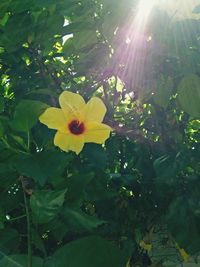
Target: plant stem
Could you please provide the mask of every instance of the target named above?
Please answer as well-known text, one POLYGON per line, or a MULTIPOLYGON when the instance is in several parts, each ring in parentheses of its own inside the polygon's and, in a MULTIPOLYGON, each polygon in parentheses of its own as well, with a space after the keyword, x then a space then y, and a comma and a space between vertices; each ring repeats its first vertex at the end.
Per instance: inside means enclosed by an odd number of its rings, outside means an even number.
POLYGON ((3 137, 0 138, 2 139, 0 139, 6 147, 8 149, 16 153, 18 153, 29 154, 27 152, 17 149, 13 148, 8 144, 7 140, 3 137))
POLYGON ((9 219, 8 222, 18 220, 22 218, 26 217, 26 214, 13 218, 9 219))
POLYGON ((24 198, 25 208, 27 220, 27 235, 28 251, 28 258, 27 267, 32 267, 32 256, 31 239, 31 225, 30 214, 28 204, 26 193, 23 188, 23 190, 24 198))
POLYGON ((30 150, 30 131, 28 131, 27 134, 27 143, 28 153, 30 150))

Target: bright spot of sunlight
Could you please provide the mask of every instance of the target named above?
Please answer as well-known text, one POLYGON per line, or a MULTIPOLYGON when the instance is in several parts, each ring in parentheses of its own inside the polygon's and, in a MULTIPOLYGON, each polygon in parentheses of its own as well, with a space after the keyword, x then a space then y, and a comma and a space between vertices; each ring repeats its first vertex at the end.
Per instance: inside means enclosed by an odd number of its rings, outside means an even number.
POLYGON ((175 20, 178 19, 200 19, 200 15, 194 13, 194 10, 196 6, 200 5, 200 0, 140 0, 138 6, 137 16, 139 17, 143 17, 144 21, 150 14, 153 8, 156 7, 166 12, 169 16, 174 18, 175 20))
POLYGON ((140 0, 138 7, 138 13, 136 13, 143 17, 147 17, 150 13, 154 5, 156 4, 157 0, 140 0))

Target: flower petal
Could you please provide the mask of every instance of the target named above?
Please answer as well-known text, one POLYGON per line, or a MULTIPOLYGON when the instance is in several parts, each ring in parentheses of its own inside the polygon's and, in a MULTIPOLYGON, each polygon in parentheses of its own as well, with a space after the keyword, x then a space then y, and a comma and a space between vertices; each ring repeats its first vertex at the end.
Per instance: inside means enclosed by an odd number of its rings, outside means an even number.
POLYGON ((85 113, 85 121, 91 121, 102 122, 104 117, 107 110, 105 105, 101 99, 97 97, 94 97, 89 100, 84 108, 83 112, 85 113))
POLYGON ((102 123, 94 122, 89 122, 85 124, 86 128, 86 130, 84 134, 85 142, 91 142, 101 144, 105 142, 109 137, 110 133, 113 130, 107 125, 102 123))
POLYGON ((67 91, 64 91, 59 97, 59 102, 62 109, 66 117, 71 119, 72 117, 76 117, 80 115, 80 110, 82 110, 84 108, 85 104, 85 102, 82 96, 78 94, 67 91))
POLYGON ((43 114, 39 117, 40 122, 48 126, 48 128, 55 129, 56 129, 62 132, 66 132, 68 131, 67 126, 66 120, 64 114, 62 110, 58 108, 50 107, 52 108, 47 108, 43 114))
POLYGON ((84 139, 83 135, 79 136, 75 136, 71 134, 66 134, 59 132, 57 132, 54 138, 54 145, 59 147, 62 150, 68 152, 70 149, 70 151, 74 151, 77 154, 79 154, 83 148, 84 144, 84 139))

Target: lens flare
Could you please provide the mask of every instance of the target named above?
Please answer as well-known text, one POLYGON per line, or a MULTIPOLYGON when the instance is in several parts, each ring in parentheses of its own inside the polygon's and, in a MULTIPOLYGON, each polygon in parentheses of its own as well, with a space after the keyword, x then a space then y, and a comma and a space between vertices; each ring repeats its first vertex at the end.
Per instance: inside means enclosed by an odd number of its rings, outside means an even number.
POLYGON ((158 1, 154 0, 142 0, 139 2, 137 16, 140 16, 144 18, 145 20, 147 16, 148 17, 153 7, 156 3, 158 1))
POLYGON ((150 38, 148 33, 146 33, 147 28, 149 19, 152 11, 157 0, 140 0, 134 12, 130 13, 129 17, 124 27, 118 33, 118 38, 120 39, 124 38, 124 42, 118 47, 118 49, 115 54, 116 59, 122 67, 118 73, 120 78, 124 80, 128 81, 128 87, 134 89, 132 88, 138 87, 141 82, 142 76, 143 78, 144 67, 146 64, 146 62, 150 38))
MULTIPOLYGON (((161 34, 160 37, 165 36, 165 32, 169 34, 169 27, 167 26, 179 21, 182 28, 182 35, 186 35, 190 24, 184 20, 189 19, 200 18, 200 15, 192 12, 200 2, 200 0, 138 0, 136 6, 128 13, 127 18, 123 25, 117 31, 115 39, 118 46, 116 47, 113 59, 113 66, 114 72, 118 74, 119 78, 126 83, 126 87, 123 88, 127 93, 134 92, 135 95, 142 95, 142 89, 147 91, 154 87, 154 72, 152 66, 154 63, 153 58, 153 54, 157 53, 158 55, 166 50, 166 46, 159 37, 155 37, 155 28, 159 30, 161 34), (158 25, 156 25, 156 21, 158 21, 158 25)), ((178 38, 174 34, 174 42, 177 43, 176 39, 178 38)), ((176 49, 179 50, 178 46, 176 49)))

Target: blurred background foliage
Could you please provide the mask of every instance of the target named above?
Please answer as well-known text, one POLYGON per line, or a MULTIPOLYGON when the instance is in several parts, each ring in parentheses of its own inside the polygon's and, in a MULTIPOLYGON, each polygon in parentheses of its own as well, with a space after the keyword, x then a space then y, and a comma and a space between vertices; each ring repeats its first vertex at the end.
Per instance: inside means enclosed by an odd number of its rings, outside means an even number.
POLYGON ((31 267, 144 267, 148 266, 161 267, 173 267, 185 261, 197 263, 200 250, 200 147, 199 143, 200 131, 200 4, 196 1, 176 1, 176 6, 164 5, 165 1, 161 1, 159 6, 152 8, 146 24, 145 13, 138 15, 138 1, 130 0, 119 1, 109 0, 1 0, 0 6, 0 261, 2 267, 26 266, 31 267), (38 122, 38 116, 49 106, 58 106, 58 96, 64 90, 78 92, 87 100, 94 95, 101 97, 107 107, 106 123, 112 126, 114 130, 110 138, 103 147, 88 143, 78 157, 73 153, 64 153, 52 145, 54 132, 38 122), (141 23, 146 26, 139 28, 137 19, 144 19, 141 23), (187 9, 186 14, 180 10, 183 5, 187 9))

